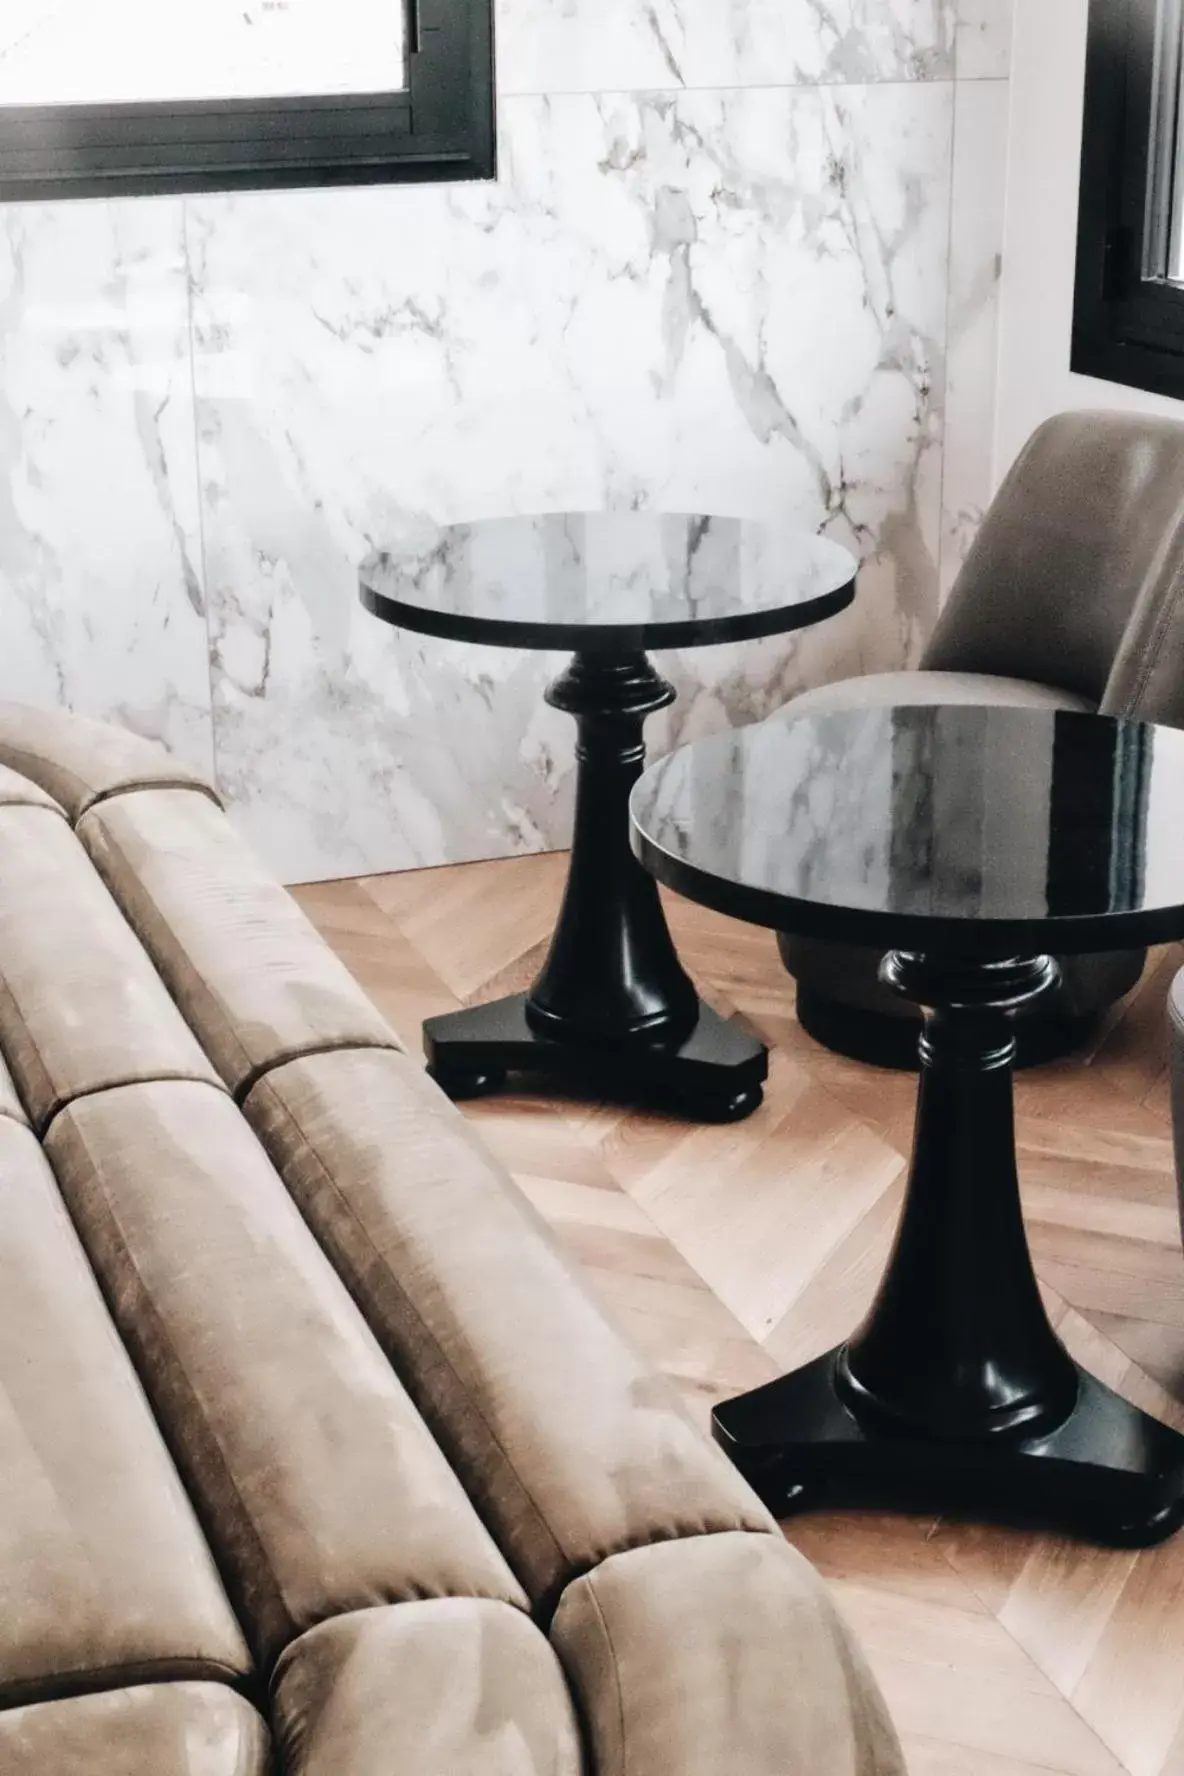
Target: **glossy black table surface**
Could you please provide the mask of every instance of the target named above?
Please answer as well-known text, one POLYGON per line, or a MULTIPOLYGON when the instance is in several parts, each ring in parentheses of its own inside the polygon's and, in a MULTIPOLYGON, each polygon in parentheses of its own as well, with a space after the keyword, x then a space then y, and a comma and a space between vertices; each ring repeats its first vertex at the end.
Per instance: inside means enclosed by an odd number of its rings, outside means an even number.
POLYGON ((1184 732, 1088 715, 1032 709, 937 706, 834 711, 800 718, 782 717, 679 750, 650 769, 632 796, 632 821, 636 853, 656 877, 694 898, 751 923, 885 949, 941 944, 977 954, 1035 947, 1063 954, 1142 946, 1184 937, 1184 732))
POLYGON ((644 650, 651 647, 695 647, 793 631, 840 612, 854 598, 856 562, 841 546, 783 524, 702 515, 602 512, 496 519, 444 528, 409 519, 360 569, 360 595, 365 608, 394 626, 443 638, 503 647, 571 650, 574 659, 546 693, 548 702, 577 719, 577 792, 571 863, 563 904, 545 963, 530 991, 426 1021, 423 1039, 432 1076, 454 1097, 473 1096, 525 1076, 555 1088, 649 1103, 702 1120, 732 1120, 751 1113, 761 1101, 768 1051, 754 1034, 702 1005, 675 952, 652 878, 638 865, 629 847, 628 796, 644 765, 644 719, 674 701, 674 689, 656 673, 644 650))
POLYGON ((924 1009, 917 1121, 906 1197, 892 1254, 868 1316, 846 1342, 803 1368, 715 1410, 715 1434, 775 1511, 850 1505, 983 1515, 1036 1524, 1128 1546, 1159 1540, 1184 1522, 1184 1437, 1135 1408, 1071 1360, 1046 1317, 1026 1241, 1017 1175, 1012 1092, 1015 1014, 1057 980, 1052 957, 1184 938, 1184 733, 1089 715, 1019 709, 927 706, 790 716, 685 748, 648 770, 632 793, 633 849, 657 878, 696 900, 754 923, 885 951, 881 978, 924 1009))
POLYGON ((361 600, 377 616, 400 627, 450 639, 499 646, 589 652, 701 646, 780 633, 818 621, 843 609, 853 598, 856 563, 843 547, 789 525, 717 516, 616 511, 499 518, 447 527, 407 520, 402 535, 369 557, 360 570, 361 600))

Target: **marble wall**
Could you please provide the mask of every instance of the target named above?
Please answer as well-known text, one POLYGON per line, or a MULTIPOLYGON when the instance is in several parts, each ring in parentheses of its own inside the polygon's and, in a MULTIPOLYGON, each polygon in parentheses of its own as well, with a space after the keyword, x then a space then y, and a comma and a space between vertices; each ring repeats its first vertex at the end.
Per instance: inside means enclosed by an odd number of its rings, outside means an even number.
POLYGON ((553 661, 393 635, 358 608, 355 566, 401 512, 426 510, 439 519, 606 504, 794 515, 855 548, 866 563, 854 610, 800 637, 663 658, 682 695, 655 744, 770 713, 799 687, 915 654, 987 499, 1011 0, 501 0, 499 23, 501 176, 497 184, 22 207, 0 210, 0 691, 121 720, 215 771, 240 821, 288 880, 486 856, 563 842, 571 773, 569 725, 539 700, 553 661))

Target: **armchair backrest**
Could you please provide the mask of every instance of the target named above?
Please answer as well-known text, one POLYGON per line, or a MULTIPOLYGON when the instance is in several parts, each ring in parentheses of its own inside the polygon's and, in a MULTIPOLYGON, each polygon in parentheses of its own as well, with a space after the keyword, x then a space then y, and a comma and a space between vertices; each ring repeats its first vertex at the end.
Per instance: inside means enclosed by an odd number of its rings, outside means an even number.
POLYGON ((1086 698, 1110 712, 1145 718, 1184 721, 1184 613, 1177 614, 1178 590, 1184 590, 1184 422, 1104 411, 1061 414, 1044 423, 1027 443, 994 499, 921 660, 927 669, 980 672, 1033 680, 1086 698))

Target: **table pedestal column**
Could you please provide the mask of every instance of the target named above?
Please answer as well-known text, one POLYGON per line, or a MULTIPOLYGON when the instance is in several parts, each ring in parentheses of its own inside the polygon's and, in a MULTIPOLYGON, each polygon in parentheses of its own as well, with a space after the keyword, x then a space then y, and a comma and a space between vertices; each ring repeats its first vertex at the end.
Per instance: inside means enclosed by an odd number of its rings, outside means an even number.
POLYGON ((1012 1089, 1015 1011, 1054 982, 1057 970, 1047 957, 994 962, 952 962, 897 952, 884 959, 882 977, 925 1009, 915 1141, 906 1197, 892 1254, 869 1315, 848 1343, 785 1377, 716 1409, 715 1435, 773 1510, 781 1514, 826 1504, 961 1513, 1052 1528, 1119 1545, 1143 1545, 1163 1538, 1184 1522, 1184 1438, 1129 1404, 1073 1362, 1048 1322, 1029 1256, 1017 1181, 1012 1089))
POLYGON ((513 1071, 558 1087, 653 1104, 706 1120, 736 1120, 759 1105, 768 1062, 765 1048, 739 1025, 721 1019, 701 1002, 677 958, 654 881, 631 854, 628 829, 628 797, 644 766, 644 718, 674 701, 674 689, 656 673, 644 654, 603 655, 578 655, 547 691, 547 702, 575 716, 578 729, 576 806, 571 861, 561 912, 545 964, 529 993, 428 1020, 423 1029, 431 1075, 456 1099, 498 1089, 513 1071))

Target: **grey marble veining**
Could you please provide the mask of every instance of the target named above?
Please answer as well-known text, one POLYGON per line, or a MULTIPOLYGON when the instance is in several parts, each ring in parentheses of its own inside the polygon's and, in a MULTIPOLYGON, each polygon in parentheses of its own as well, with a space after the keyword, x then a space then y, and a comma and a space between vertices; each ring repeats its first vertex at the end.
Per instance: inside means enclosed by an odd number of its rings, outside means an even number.
POLYGON ((0 696, 47 704, 63 703, 161 740, 198 768, 211 768, 211 726, 181 204, 167 201, 0 207, 0 696))
POLYGON ((202 769, 212 763, 242 820, 288 880, 488 855, 564 842, 571 782, 572 725, 540 701, 557 659, 395 635, 357 606, 357 564, 397 524, 569 509, 678 510, 773 518, 823 531, 865 559, 856 608, 801 635, 657 657, 680 700, 649 727, 652 749, 774 713, 797 688, 913 657, 972 537, 991 490, 995 317, 1012 0, 498 0, 503 172, 498 185, 15 207, 0 213, 0 694, 71 705, 158 737, 202 769))
POLYGON ((956 87, 949 269, 940 583, 943 599, 952 586, 973 541, 994 489, 993 421, 998 347, 998 309, 1003 231, 1009 88, 1005 80, 960 81, 956 87))
POLYGON ((392 526, 420 513, 440 522, 544 510, 619 507, 778 516, 827 533, 868 559, 857 609, 796 639, 660 658, 684 694, 654 743, 770 712, 799 686, 832 672, 894 664, 915 649, 936 605, 951 85, 509 99, 502 106, 502 181, 496 186, 196 200, 190 207, 200 454, 219 776, 247 826, 289 878, 437 862, 564 841, 571 754, 569 726, 540 704, 546 661, 394 635, 356 606, 356 566, 392 526))
MULTIPOLYGON (((958 0, 645 0, 498 0, 499 83, 505 93, 547 93, 872 83, 880 81, 942 80, 953 77, 958 0)), ((993 0, 960 0, 983 8, 993 0)))

